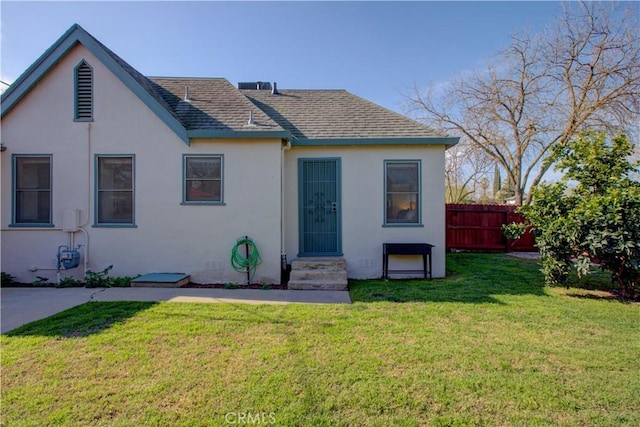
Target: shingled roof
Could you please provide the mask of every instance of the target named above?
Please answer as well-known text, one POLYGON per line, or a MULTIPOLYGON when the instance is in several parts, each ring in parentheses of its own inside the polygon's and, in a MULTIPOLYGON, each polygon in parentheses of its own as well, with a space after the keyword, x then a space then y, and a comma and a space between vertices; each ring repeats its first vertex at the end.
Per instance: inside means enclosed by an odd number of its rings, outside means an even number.
POLYGON ((284 131, 284 129, 263 111, 259 109, 227 80, 223 78, 183 78, 151 77, 148 79, 156 85, 156 89, 166 104, 175 114, 189 131, 204 130, 231 131, 284 131), (188 100, 184 100, 188 92, 188 100), (248 124, 251 117, 252 125, 248 124))
POLYGON ((294 145, 415 144, 419 145, 432 144, 455 145, 459 139, 440 135, 428 127, 343 90, 281 90, 276 93, 266 90, 240 90, 223 78, 190 78, 146 77, 79 26, 75 24, 62 36, 3 93, 0 104, 1 116, 5 116, 63 56, 80 42, 101 61, 187 144, 194 138, 278 138, 290 140, 294 145))
POLYGON ((241 90, 246 96, 296 138, 309 140, 344 139, 375 139, 398 138, 404 139, 419 138, 439 138, 443 136, 426 126, 355 95, 345 90, 278 90, 277 94, 263 90, 241 90))

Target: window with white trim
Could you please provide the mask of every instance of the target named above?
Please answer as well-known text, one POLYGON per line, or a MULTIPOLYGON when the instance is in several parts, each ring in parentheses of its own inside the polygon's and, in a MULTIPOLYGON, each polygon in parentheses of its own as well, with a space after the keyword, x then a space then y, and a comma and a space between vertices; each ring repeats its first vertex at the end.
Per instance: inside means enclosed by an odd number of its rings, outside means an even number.
POLYGON ((52 221, 51 208, 52 202, 51 155, 13 155, 14 174, 13 179, 14 208, 13 215, 13 223, 17 225, 50 225, 52 221))
POLYGON ((421 215, 420 208, 421 204, 420 167, 421 165, 419 160, 411 160, 395 161, 388 160, 384 162, 385 168, 385 224, 394 225, 421 224, 421 215))
POLYGON ((183 203, 188 204, 223 204, 223 155, 184 155, 183 172, 183 203))
POLYGON ((75 89, 74 104, 74 120, 79 121, 93 121, 93 71, 91 67, 87 62, 83 60, 76 67, 74 71, 75 89))
POLYGON ((96 225, 134 225, 134 203, 135 199, 134 176, 134 155, 111 156, 99 155, 96 158, 97 175, 96 184, 96 225))

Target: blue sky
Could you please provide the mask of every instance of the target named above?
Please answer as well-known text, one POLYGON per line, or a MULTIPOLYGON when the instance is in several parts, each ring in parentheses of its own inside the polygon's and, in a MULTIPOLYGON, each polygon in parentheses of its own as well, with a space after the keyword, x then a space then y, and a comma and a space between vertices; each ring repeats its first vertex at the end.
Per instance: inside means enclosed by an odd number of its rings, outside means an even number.
POLYGON ((206 2, 16 2, 3 0, 0 4, 0 79, 9 83, 14 80, 75 22, 79 24, 142 73, 151 76, 224 77, 234 84, 240 81, 276 81, 281 89, 344 89, 401 113, 403 96, 415 83, 424 88, 431 82, 442 82, 457 74, 483 66, 492 54, 508 45, 513 31, 544 31, 562 10, 559 2, 206 2))

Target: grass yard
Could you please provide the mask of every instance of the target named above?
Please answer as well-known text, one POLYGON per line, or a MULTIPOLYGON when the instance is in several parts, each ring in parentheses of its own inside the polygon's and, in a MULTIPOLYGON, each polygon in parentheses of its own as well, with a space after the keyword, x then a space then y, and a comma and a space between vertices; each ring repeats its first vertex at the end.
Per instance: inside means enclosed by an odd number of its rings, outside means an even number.
POLYGON ((535 261, 515 259, 502 254, 448 254, 449 278, 430 281, 356 281, 351 284, 352 305, 266 305, 159 303, 89 303, 2 335, 2 425, 10 425, 266 425, 323 426, 458 425, 640 425, 640 306, 603 298, 600 289, 608 283, 602 276, 580 284, 597 290, 545 288, 535 261))

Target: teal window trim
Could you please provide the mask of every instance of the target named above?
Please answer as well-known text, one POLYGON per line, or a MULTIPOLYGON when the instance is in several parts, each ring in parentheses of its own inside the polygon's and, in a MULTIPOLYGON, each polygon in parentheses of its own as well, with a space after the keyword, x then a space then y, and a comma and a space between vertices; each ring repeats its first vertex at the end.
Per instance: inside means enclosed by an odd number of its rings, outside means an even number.
POLYGON ((45 229, 50 228, 55 228, 55 224, 34 223, 10 223, 7 227, 14 228, 30 228, 28 229, 37 228, 41 228, 45 229))
POLYGON ((94 102, 93 68, 83 59, 74 69, 74 121, 79 122, 93 122, 93 100, 94 102), (90 82, 89 80, 90 87, 88 95, 85 93, 81 93, 80 71, 85 68, 88 69, 90 82), (86 112, 82 111, 80 107, 81 102, 80 99, 83 96, 89 96, 89 117, 85 117, 86 112))
POLYGON ((123 223, 94 223, 93 225, 92 223, 92 228, 137 228, 139 227, 135 224, 123 223))
POLYGON ((422 161, 419 159, 404 159, 390 160, 384 160, 384 167, 383 186, 384 190, 383 195, 383 222, 382 227, 415 227, 424 227, 422 220, 423 188, 422 190, 422 161), (388 198, 389 192, 387 185, 388 165, 397 165, 399 164, 415 164, 417 168, 417 191, 405 192, 407 193, 392 192, 396 194, 417 194, 416 207, 417 214, 415 222, 394 222, 388 220, 388 198))
POLYGON ((226 206, 224 199, 224 183, 225 179, 224 158, 224 154, 183 154, 182 163, 182 200, 181 205, 190 206, 226 206), (188 159, 197 158, 201 159, 206 158, 215 158, 220 160, 220 200, 187 200, 187 180, 193 180, 187 177, 187 165, 188 159))
POLYGON ((136 167, 135 154, 95 154, 94 165, 94 222, 91 227, 98 228, 137 228, 136 221, 136 167), (130 191, 132 192, 132 222, 124 222, 120 223, 112 222, 99 222, 100 213, 99 210, 99 199, 101 190, 99 188, 100 159, 104 159, 105 158, 130 158, 132 166, 132 187, 130 191))
POLYGON ((202 201, 184 201, 180 203, 180 205, 185 206, 226 206, 226 202, 216 202, 210 201, 212 202, 202 201))
POLYGON ((11 222, 8 226, 18 228, 22 227, 35 228, 52 228, 56 226, 53 223, 53 169, 52 154, 21 154, 17 153, 12 155, 11 163, 12 167, 11 178, 11 201, 12 205, 11 212, 11 222), (18 160, 24 158, 48 158, 49 162, 49 214, 48 222, 30 222, 18 221, 17 215, 18 205, 17 195, 20 190, 17 188, 18 160))

